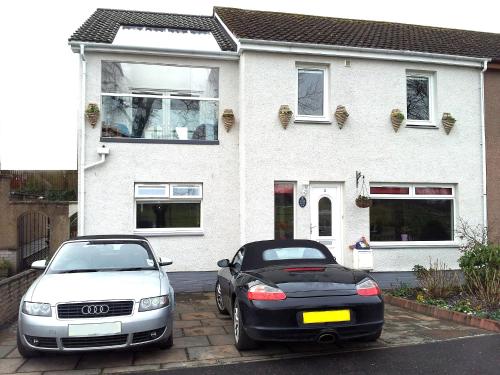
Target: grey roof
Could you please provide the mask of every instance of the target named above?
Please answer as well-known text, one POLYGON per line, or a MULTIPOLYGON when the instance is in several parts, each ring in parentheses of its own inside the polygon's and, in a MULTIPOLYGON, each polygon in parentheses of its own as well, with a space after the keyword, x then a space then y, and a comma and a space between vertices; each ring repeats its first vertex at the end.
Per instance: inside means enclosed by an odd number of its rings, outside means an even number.
POLYGON ((98 8, 69 39, 70 42, 75 41, 105 43, 112 43, 121 25, 122 26, 140 26, 157 27, 203 31, 210 31, 223 51, 235 51, 236 47, 234 42, 216 19, 212 16, 207 16, 189 15, 127 10, 107 9, 98 8))
POLYGON ((423 52, 450 55, 496 59, 500 58, 500 34, 453 29, 387 22, 336 18, 277 12, 259 11, 215 6, 214 10, 231 32, 238 38, 261 40, 321 44, 325 45, 423 52))

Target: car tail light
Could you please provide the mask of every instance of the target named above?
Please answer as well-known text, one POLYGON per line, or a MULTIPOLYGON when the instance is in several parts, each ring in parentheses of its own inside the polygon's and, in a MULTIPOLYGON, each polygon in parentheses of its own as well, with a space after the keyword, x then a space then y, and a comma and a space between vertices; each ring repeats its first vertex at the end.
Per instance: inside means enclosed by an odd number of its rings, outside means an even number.
POLYGON ((370 279, 364 279, 364 280, 357 284, 356 286, 357 294, 363 296, 373 296, 380 295, 381 291, 377 283, 374 281, 370 279))
POLYGON ((247 296, 249 300, 267 301, 272 300, 283 300, 287 298, 284 292, 278 288, 272 287, 268 285, 262 284, 258 284, 250 287, 247 293, 247 296))
POLYGON ((323 267, 297 267, 295 268, 285 268, 284 271, 289 272, 322 272, 326 269, 323 267))

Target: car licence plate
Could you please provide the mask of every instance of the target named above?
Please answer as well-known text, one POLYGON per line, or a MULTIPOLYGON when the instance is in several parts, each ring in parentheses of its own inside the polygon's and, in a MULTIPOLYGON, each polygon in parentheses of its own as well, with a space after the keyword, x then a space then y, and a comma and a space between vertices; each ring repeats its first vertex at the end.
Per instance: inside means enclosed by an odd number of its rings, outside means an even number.
POLYGON ((303 323, 305 324, 318 323, 337 322, 350 321, 350 310, 347 309, 343 310, 320 311, 314 312, 303 312, 303 323))
POLYGON ((99 336, 117 334, 121 333, 121 322, 109 322, 105 323, 101 323, 79 324, 72 324, 68 325, 68 336, 72 337, 77 336, 81 337, 84 336, 99 336))

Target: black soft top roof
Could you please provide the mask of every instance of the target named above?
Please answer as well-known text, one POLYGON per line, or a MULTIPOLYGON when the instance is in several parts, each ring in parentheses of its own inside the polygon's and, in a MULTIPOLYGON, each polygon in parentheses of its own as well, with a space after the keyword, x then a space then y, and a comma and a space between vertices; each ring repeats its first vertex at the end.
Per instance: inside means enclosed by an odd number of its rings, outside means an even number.
POLYGON ((327 247, 320 243, 312 240, 294 239, 296 240, 274 240, 260 241, 248 243, 243 246, 244 254, 243 261, 241 269, 242 271, 261 268, 272 265, 287 263, 299 264, 302 263, 309 263, 334 264, 337 262, 327 247), (262 255, 265 250, 277 248, 285 248, 288 247, 301 247, 314 248, 320 250, 325 255, 325 259, 307 259, 283 261, 284 260, 272 261, 264 261, 262 255))

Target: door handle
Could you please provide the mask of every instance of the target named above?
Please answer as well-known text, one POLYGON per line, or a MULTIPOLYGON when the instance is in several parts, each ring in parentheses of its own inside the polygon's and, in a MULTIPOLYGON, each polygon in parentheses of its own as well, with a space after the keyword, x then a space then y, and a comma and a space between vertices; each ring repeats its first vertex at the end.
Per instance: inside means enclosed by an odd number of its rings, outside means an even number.
POLYGON ((310 224, 310 234, 312 234, 313 227, 314 228, 318 227, 316 226, 312 226, 314 225, 310 224))

